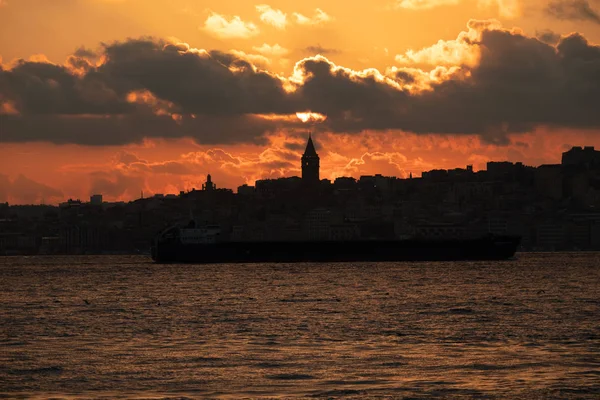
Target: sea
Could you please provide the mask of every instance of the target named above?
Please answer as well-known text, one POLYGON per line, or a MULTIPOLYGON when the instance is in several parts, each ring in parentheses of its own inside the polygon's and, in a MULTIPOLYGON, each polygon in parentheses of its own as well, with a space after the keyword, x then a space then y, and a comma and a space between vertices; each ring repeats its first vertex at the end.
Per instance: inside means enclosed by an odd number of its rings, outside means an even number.
POLYGON ((239 398, 381 398, 600 399, 600 253, 518 253, 513 261, 491 262, 277 264, 159 265, 144 256, 80 256, 0 257, 0 398, 132 399, 239 398))

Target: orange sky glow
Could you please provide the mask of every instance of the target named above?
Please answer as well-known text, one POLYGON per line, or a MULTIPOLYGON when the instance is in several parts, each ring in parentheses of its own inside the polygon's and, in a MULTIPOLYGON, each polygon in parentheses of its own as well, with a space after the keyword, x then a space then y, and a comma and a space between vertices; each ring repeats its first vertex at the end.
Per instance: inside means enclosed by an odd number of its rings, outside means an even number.
POLYGON ((300 175, 300 157, 311 130, 321 159, 321 178, 380 174, 403 177, 418 176, 426 169, 463 167, 471 163, 477 171, 491 160, 521 161, 529 165, 560 162, 561 152, 575 145, 600 145, 600 0, 375 0, 366 4, 329 0, 250 2, 241 1, 139 0, 0 0, 0 202, 56 204, 68 198, 85 198, 100 192, 106 200, 131 200, 140 196, 200 188, 208 172, 218 186, 231 188, 260 179, 300 175))

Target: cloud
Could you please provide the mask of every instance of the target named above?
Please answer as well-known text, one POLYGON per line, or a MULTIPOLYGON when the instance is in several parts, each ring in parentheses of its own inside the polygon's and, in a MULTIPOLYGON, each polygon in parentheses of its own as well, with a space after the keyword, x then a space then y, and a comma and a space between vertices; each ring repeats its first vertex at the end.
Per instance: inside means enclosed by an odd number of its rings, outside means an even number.
POLYGON ((287 15, 280 10, 274 9, 270 6, 265 4, 261 4, 256 6, 256 10, 260 13, 260 19, 265 23, 273 26, 278 29, 285 29, 287 22, 287 15))
POLYGON ((14 180, 9 179, 8 175, 0 174, 0 202, 8 201, 12 203, 25 204, 54 203, 63 200, 63 195, 61 191, 47 185, 34 181, 20 173, 14 180))
POLYGON ((302 50, 306 53, 313 54, 330 55, 337 54, 341 53, 341 50, 336 49, 332 48, 326 48, 322 46, 319 44, 315 45, 306 47, 302 50))
MULTIPOLYGON (((285 29, 289 22, 287 18, 287 14, 278 9, 275 9, 266 4, 256 5, 256 10, 260 13, 260 18, 263 23, 271 25, 276 28, 281 30, 285 29)), ((331 16, 319 8, 316 8, 312 17, 308 17, 295 11, 293 14, 296 24, 303 25, 319 25, 334 20, 331 16)))
MULTIPOLYGON (((457 66, 459 73, 447 75, 444 79, 431 82, 428 89, 415 92, 395 88, 391 77, 385 77, 372 70, 360 72, 338 67, 322 58, 307 59, 297 65, 298 75, 305 77, 300 89, 304 98, 310 99, 311 110, 328 116, 327 125, 335 131, 352 132, 369 129, 381 130, 396 129, 420 133, 465 133, 478 134, 487 141, 500 144, 507 143, 507 134, 528 131, 539 125, 582 127, 599 127, 600 116, 592 110, 599 105, 597 75, 600 71, 600 48, 589 44, 582 36, 575 34, 562 39, 556 48, 516 32, 500 29, 488 22, 470 21, 469 28, 481 30, 480 40, 472 44, 480 48, 479 63, 474 66, 457 66)), ((420 79, 413 69, 400 70, 411 78, 420 79)))
POLYGON ((417 51, 411 50, 406 51, 405 54, 397 55, 395 59, 398 64, 408 65, 451 66, 474 66, 478 64, 480 53, 480 48, 476 43, 481 40, 481 35, 484 30, 497 29, 502 25, 497 21, 492 20, 483 22, 470 24, 468 31, 459 33, 457 39, 449 40, 440 40, 435 44, 417 51))
POLYGON ((551 45, 555 45, 560 41, 561 37, 561 35, 550 30, 543 30, 541 31, 536 31, 536 37, 541 41, 547 43, 551 45))
POLYGON ((14 112, 0 114, 4 142, 43 141, 92 145, 113 145, 140 142, 147 138, 174 138, 189 137, 204 144, 266 143, 266 137, 276 132, 305 129, 295 113, 308 111, 325 116, 318 129, 335 133, 382 132, 397 130, 422 134, 458 134, 477 135, 489 143, 506 144, 510 134, 528 132, 540 126, 600 129, 600 85, 600 49, 578 34, 562 37, 556 45, 545 43, 520 31, 503 29, 496 21, 471 20, 455 40, 438 42, 427 48, 405 54, 398 59, 403 63, 382 72, 373 68, 360 71, 337 65, 323 56, 307 57, 297 62, 292 75, 286 78, 258 68, 247 54, 195 49, 184 43, 172 43, 150 38, 132 39, 102 45, 99 56, 102 62, 81 73, 44 61, 20 61, 10 69, 0 69, 1 103, 11 105, 14 112))
POLYGON ((228 52, 242 60, 245 60, 257 67, 265 69, 271 64, 271 60, 263 55, 246 53, 244 51, 236 50, 231 50, 228 52))
POLYGON ((128 165, 128 169, 140 172, 149 172, 153 174, 158 174, 181 175, 191 174, 192 170, 188 166, 183 163, 177 161, 173 161, 157 162, 151 163, 144 161, 137 161, 139 162, 132 163, 128 165))
POLYGON ((396 4, 397 9, 398 8, 410 9, 415 10, 424 10, 447 5, 454 5, 458 4, 461 0, 399 0, 396 4))
POLYGON ((85 47, 79 47, 73 54, 74 56, 82 58, 88 58, 92 59, 97 58, 97 55, 93 50, 84 48, 85 47))
POLYGON ((10 191, 9 189, 11 182, 8 176, 4 174, 0 173, 0 202, 2 203, 7 202, 10 191))
POLYGON ((204 29, 209 32, 222 39, 243 38, 249 38, 255 36, 260 32, 258 27, 251 22, 245 22, 238 16, 234 16, 228 20, 225 16, 212 12, 205 21, 204 25, 204 29))
POLYGON ((111 171, 97 171, 90 173, 90 178, 91 182, 90 191, 93 193, 100 193, 108 198, 119 199, 123 198, 132 199, 139 198, 144 189, 146 188, 143 176, 135 176, 129 175, 117 170, 111 171))
POLYGON ((146 163, 146 161, 145 160, 141 160, 138 156, 132 153, 125 151, 119 151, 112 159, 115 164, 120 165, 118 164, 125 165, 129 165, 133 163, 140 162, 146 163))
MULTIPOLYGON (((497 8, 498 14, 503 17, 510 18, 514 18, 520 15, 520 0, 478 0, 477 3, 479 8, 497 8)), ((413 10, 428 10, 443 6, 455 6, 462 2, 462 0, 397 0, 395 7, 397 8, 413 10)))
POLYGON ((289 50, 282 47, 278 44, 276 44, 272 46, 265 43, 264 44, 258 47, 257 46, 253 47, 254 50, 266 56, 280 57, 284 56, 289 53, 289 50))
POLYGON ((319 25, 333 20, 333 18, 325 12, 319 8, 316 8, 313 17, 308 17, 302 14, 295 12, 293 14, 296 19, 296 23, 302 25, 319 25))
POLYGON ((237 155, 223 149, 215 148, 182 154, 179 161, 187 166, 197 174, 210 170, 214 180, 229 181, 233 179, 238 182, 242 181, 253 185, 256 179, 277 178, 297 174, 300 170, 298 161, 302 152, 271 144, 255 156, 237 155))
POLYGON ((478 0, 478 6, 481 8, 491 8, 496 7, 499 15, 506 18, 515 18, 521 15, 521 0, 478 0))
POLYGON ((561 20, 572 20, 589 21, 600 24, 600 14, 592 8, 587 0, 553 0, 546 6, 545 11, 547 14, 561 20))
POLYGON ((343 169, 343 174, 346 176, 355 176, 369 173, 366 171, 371 171, 375 170, 384 175, 391 176, 398 176, 404 178, 409 177, 403 166, 407 163, 407 157, 398 152, 366 152, 359 157, 350 159, 343 169))

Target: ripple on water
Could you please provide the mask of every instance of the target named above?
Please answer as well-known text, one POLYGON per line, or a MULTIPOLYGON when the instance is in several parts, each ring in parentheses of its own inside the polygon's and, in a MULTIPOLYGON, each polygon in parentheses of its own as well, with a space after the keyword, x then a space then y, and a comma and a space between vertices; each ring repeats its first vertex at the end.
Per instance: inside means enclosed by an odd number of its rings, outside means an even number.
POLYGON ((524 254, 511 262, 427 263, 394 263, 226 265, 156 265, 141 257, 64 257, 0 258, 0 335, 0 398, 86 397, 103 398, 270 397, 376 397, 427 398, 431 397, 562 398, 600 398, 600 327, 595 316, 600 315, 600 253, 577 254, 524 254))

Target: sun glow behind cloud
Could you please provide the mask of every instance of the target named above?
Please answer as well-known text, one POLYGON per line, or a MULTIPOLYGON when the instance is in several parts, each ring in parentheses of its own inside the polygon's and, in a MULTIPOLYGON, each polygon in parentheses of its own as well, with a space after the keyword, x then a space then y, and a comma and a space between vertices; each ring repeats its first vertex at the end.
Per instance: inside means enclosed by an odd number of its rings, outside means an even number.
POLYGON ((479 62, 480 52, 480 48, 477 43, 481 40, 481 35, 484 30, 501 29, 502 27, 499 21, 494 20, 480 21, 471 20, 468 24, 468 30, 460 33, 456 39, 450 40, 440 40, 434 45, 415 51, 411 49, 407 50, 404 54, 397 55, 395 59, 399 64, 408 65, 448 66, 459 66, 464 65, 470 67, 475 67, 479 62))
POLYGON ((320 122, 325 121, 327 117, 324 115, 318 113, 308 112, 297 112, 296 115, 301 121, 305 123, 310 122, 320 122))

